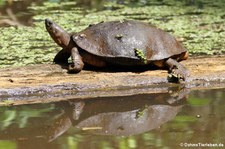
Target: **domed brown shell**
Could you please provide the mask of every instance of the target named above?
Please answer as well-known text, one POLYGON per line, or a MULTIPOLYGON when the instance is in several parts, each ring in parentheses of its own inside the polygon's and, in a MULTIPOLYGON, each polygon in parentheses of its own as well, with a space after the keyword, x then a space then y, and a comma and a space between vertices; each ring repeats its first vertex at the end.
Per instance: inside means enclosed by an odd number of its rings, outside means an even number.
POLYGON ((119 59, 125 59, 130 61, 133 60, 140 60, 135 51, 135 49, 141 50, 148 62, 158 60, 162 60, 168 58, 172 56, 181 54, 187 50, 172 36, 168 33, 162 30, 150 25, 146 23, 136 21, 128 20, 124 21, 116 21, 101 23, 93 25, 78 33, 72 36, 75 43, 82 49, 94 55, 111 59, 111 60, 115 58, 119 59))

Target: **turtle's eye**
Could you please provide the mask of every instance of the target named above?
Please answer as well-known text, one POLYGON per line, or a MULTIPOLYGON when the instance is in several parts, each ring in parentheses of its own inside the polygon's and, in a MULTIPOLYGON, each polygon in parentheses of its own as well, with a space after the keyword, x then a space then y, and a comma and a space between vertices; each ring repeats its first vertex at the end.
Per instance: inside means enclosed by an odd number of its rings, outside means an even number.
POLYGON ((52 31, 52 27, 51 26, 47 26, 46 28, 48 31, 52 31))

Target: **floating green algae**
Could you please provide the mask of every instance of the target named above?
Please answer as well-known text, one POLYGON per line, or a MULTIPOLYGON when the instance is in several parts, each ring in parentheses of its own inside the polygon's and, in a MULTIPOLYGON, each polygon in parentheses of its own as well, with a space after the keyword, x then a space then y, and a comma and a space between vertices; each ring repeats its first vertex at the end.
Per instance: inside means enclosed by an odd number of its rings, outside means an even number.
POLYGON ((61 48, 55 44, 49 36, 45 29, 44 23, 44 19, 47 18, 51 19, 64 28, 69 32, 76 32, 85 28, 90 24, 94 24, 103 21, 130 19, 138 20, 152 24, 174 35, 177 39, 181 41, 188 50, 191 55, 196 54, 221 54, 225 53, 225 25, 224 21, 225 15, 225 6, 223 1, 219 0, 214 1, 213 3, 208 0, 204 1, 199 0, 195 2, 198 4, 188 5, 186 1, 180 1, 170 0, 158 1, 154 0, 152 1, 146 1, 134 2, 126 1, 122 4, 118 4, 114 1, 105 2, 101 10, 93 9, 87 9, 76 6, 75 2, 64 2, 58 3, 46 2, 41 6, 33 6, 28 9, 36 16, 33 17, 34 23, 34 27, 8 27, 0 29, 0 68, 16 66, 22 66, 30 64, 52 63, 54 56, 61 48))

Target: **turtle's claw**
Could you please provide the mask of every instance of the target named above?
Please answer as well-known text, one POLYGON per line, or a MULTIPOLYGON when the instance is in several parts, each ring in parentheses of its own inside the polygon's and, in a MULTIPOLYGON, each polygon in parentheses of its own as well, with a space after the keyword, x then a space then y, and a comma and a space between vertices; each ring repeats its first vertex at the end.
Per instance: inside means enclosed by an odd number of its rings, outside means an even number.
POLYGON ((180 69, 174 69, 169 73, 168 77, 169 81, 173 82, 182 83, 180 82, 185 82, 187 77, 186 73, 183 73, 178 70, 180 69))
POLYGON ((82 69, 80 67, 76 67, 76 65, 72 64, 70 64, 68 70, 69 73, 79 73, 82 69))

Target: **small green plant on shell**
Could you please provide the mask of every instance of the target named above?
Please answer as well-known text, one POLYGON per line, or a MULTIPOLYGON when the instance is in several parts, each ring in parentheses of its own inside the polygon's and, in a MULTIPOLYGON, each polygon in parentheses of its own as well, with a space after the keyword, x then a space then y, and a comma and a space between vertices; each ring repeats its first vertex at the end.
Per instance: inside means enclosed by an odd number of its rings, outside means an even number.
POLYGON ((146 104, 145 106, 139 109, 136 113, 136 117, 135 118, 137 119, 143 117, 146 112, 147 112, 148 108, 148 106, 146 104))
POLYGON ((118 34, 114 37, 119 40, 123 38, 123 34, 118 34))
POLYGON ((146 64, 147 64, 147 59, 144 53, 143 54, 143 50, 136 48, 133 50, 135 51, 135 55, 139 58, 146 64))

